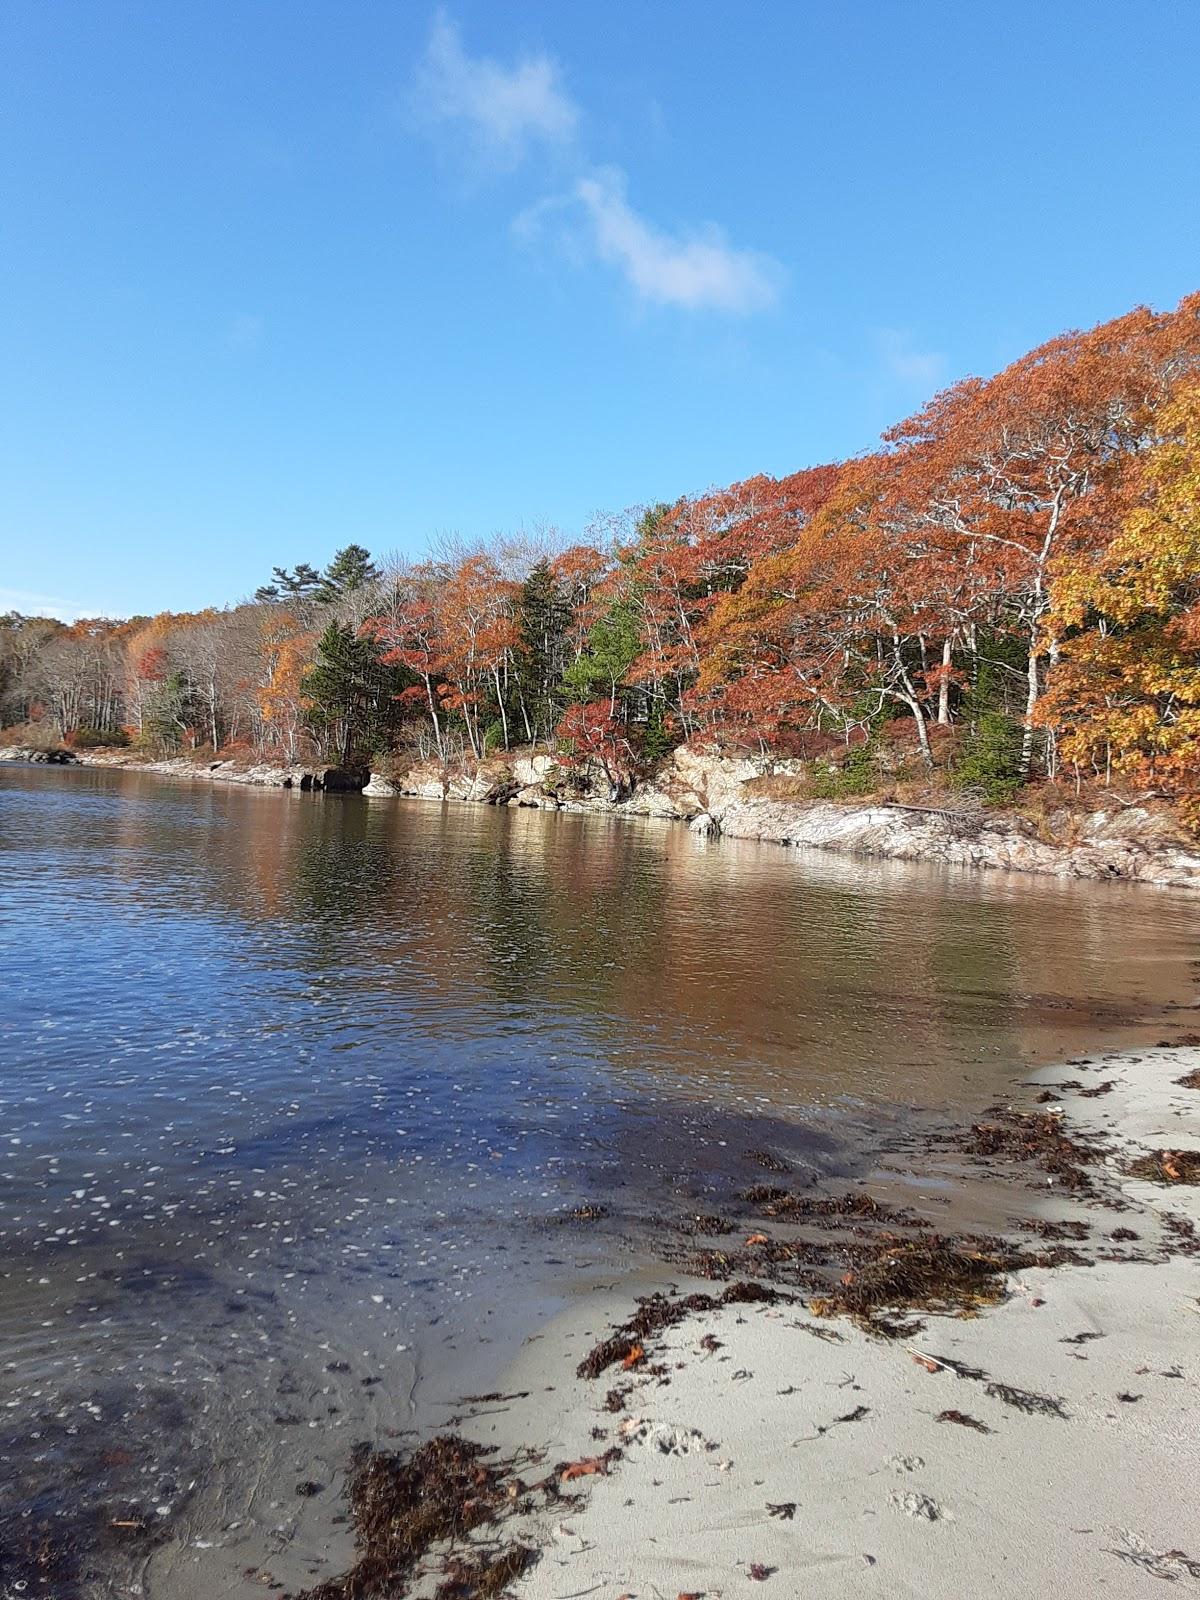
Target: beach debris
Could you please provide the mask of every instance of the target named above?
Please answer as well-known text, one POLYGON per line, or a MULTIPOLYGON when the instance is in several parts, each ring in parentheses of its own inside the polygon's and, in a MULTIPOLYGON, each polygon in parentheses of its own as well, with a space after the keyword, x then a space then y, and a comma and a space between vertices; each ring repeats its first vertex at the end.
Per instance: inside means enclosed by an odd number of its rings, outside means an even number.
POLYGON ((1120 1530, 1118 1536, 1124 1545, 1124 1549, 1107 1549, 1107 1553, 1156 1577, 1173 1582, 1185 1577, 1200 1580, 1200 1561, 1185 1554, 1182 1550, 1174 1549, 1163 1552, 1157 1551, 1131 1530, 1120 1530))
POLYGON ((777 1569, 758 1562, 749 1563, 747 1571, 750 1578, 756 1581, 766 1581, 777 1569))
POLYGON ((1117 1397, 1118 1401, 1126 1403, 1135 1403, 1141 1400, 1144 1396, 1141 1394, 1136 1394, 1128 1392, 1118 1392, 1117 1397))
POLYGON ((870 1408, 860 1404, 853 1411, 835 1418, 829 1424, 817 1424, 815 1432, 811 1435, 804 1435, 793 1443, 812 1442, 823 1437, 835 1427, 842 1424, 851 1424, 859 1422, 870 1414, 870 1408))
POLYGON ((984 1383, 984 1393, 1028 1414, 1051 1415, 1069 1421, 1069 1416, 1062 1398, 1045 1395, 994 1380, 984 1370, 954 1360, 910 1348, 912 1359, 931 1373, 946 1369, 960 1379, 984 1383))
POLYGON ((745 1246, 750 1247, 767 1244, 770 1242, 768 1235, 762 1232, 753 1232, 745 1240, 745 1246))
POLYGON ((718 1447, 697 1429, 653 1422, 641 1417, 626 1418, 619 1426, 618 1431, 622 1441, 630 1445, 643 1445, 667 1456, 681 1456, 713 1452, 718 1447))
POLYGON ((645 1354, 644 1340, 654 1333, 676 1325, 690 1315, 700 1311, 709 1311, 736 1304, 773 1303, 783 1298, 779 1291, 758 1283, 739 1281, 730 1285, 717 1297, 701 1294, 675 1298, 659 1293, 639 1299, 636 1313, 612 1335, 598 1343, 577 1366, 577 1377, 593 1380, 617 1362, 623 1364, 636 1349, 645 1354))
POLYGON ((768 1516, 784 1521, 793 1521, 797 1508, 797 1502, 790 1502, 772 1503, 768 1502, 766 1506, 768 1516))
POLYGON ((717 1214, 701 1213, 694 1213, 682 1220, 679 1225, 679 1231, 686 1235, 724 1235, 734 1230, 736 1224, 717 1214))
POLYGON ((1200 1089, 1200 1069, 1196 1069, 1176 1079, 1175 1082, 1178 1086, 1195 1089, 1200 1089))
POLYGON ((635 1343, 628 1351, 622 1360, 622 1367, 626 1370, 631 1370, 645 1360, 645 1350, 641 1344, 635 1343))
POLYGON ((744 1154, 746 1160, 755 1162, 766 1170, 779 1174, 789 1173, 793 1170, 791 1164, 772 1152, 760 1149, 746 1150, 744 1154))
POLYGON ((560 1468, 559 1475, 563 1481, 572 1481, 583 1477, 607 1474, 611 1457, 611 1452, 604 1455, 584 1458, 565 1464, 560 1468))
POLYGON ((894 1224, 919 1222, 918 1215, 910 1210, 894 1207, 879 1201, 865 1191, 849 1191, 839 1196, 798 1195, 776 1186, 760 1185, 741 1192, 739 1199, 761 1208, 764 1215, 778 1220, 795 1221, 836 1219, 857 1219, 894 1224))
POLYGON ((1069 1414, 1061 1397, 1054 1397, 995 1381, 988 1381, 985 1386, 985 1394, 1027 1414, 1053 1416, 1069 1421, 1069 1414))
POLYGON ((833 1425, 858 1422, 870 1414, 870 1407, 860 1404, 850 1412, 834 1419, 833 1425))
POLYGON ((502 1595, 513 1581, 524 1573, 537 1559, 537 1551, 514 1543, 495 1555, 485 1555, 474 1560, 456 1556, 448 1559, 445 1579, 436 1590, 436 1600, 491 1600, 502 1595))
POLYGON ((1005 1291, 1004 1274, 1029 1261, 1022 1253, 997 1241, 977 1245, 970 1240, 947 1240, 936 1234, 927 1234, 906 1242, 881 1242, 878 1254, 844 1275, 835 1289, 810 1301, 810 1310, 818 1317, 846 1316, 868 1331, 886 1337, 898 1337, 912 1331, 912 1324, 899 1321, 889 1313, 904 1309, 967 1311, 1002 1300, 1005 1291))
POLYGON ((437 1591, 438 1600, 493 1600, 536 1559, 536 1553, 519 1544, 471 1548, 469 1556, 460 1549, 464 1541, 481 1530, 492 1530, 527 1498, 527 1489, 516 1475, 514 1462, 495 1459, 496 1450, 455 1435, 438 1435, 406 1455, 360 1447, 353 1456, 349 1495, 350 1511, 355 1533, 355 1558, 348 1571, 305 1592, 299 1600, 380 1600, 405 1594, 433 1552, 445 1552, 445 1580, 437 1591))
POLYGON ((1015 1225, 1023 1231, 1035 1233, 1046 1239, 1083 1241, 1089 1237, 1090 1229, 1087 1223, 1081 1220, 1074 1219, 1024 1218, 1017 1219, 1015 1225))
POLYGON ((736 1197, 741 1201, 748 1204, 759 1205, 789 1198, 789 1191, 779 1185, 757 1184, 741 1191, 736 1197))
POLYGON ((790 1325, 795 1328, 800 1329, 825 1342, 845 1342, 845 1336, 835 1329, 815 1323, 800 1320, 796 1320, 790 1325))
POLYGON ((1020 1112, 1007 1107, 993 1107, 989 1114, 992 1120, 973 1124, 962 1145, 968 1152, 985 1157, 1034 1162, 1047 1174, 1067 1188, 1084 1193, 1094 1190, 1093 1181, 1085 1169, 1086 1165, 1099 1159, 1102 1153, 1097 1144, 1066 1134, 1060 1112, 1020 1112))
POLYGON ((939 1520, 943 1514, 942 1509, 936 1501, 928 1495, 917 1491, 897 1491, 890 1493, 889 1502, 893 1507, 911 1517, 924 1519, 933 1522, 939 1520))
POLYGON ((954 1409, 948 1409, 940 1412, 936 1417, 937 1422, 953 1423, 966 1427, 983 1434, 991 1434, 994 1430, 981 1421, 961 1411, 954 1409))
POLYGON ((939 1356, 910 1347, 910 1354, 915 1362, 931 1372, 946 1370, 961 1379, 979 1381, 986 1379, 987 1375, 985 1371, 949 1357, 939 1356))
POLYGON ((1165 1184, 1200 1184, 1200 1151, 1164 1149, 1152 1152, 1132 1162, 1127 1168, 1128 1175, 1150 1181, 1165 1184))
POLYGON ((1080 1098, 1094 1098, 1109 1094, 1116 1088, 1115 1080, 1106 1080, 1090 1088, 1079 1090, 1080 1098))

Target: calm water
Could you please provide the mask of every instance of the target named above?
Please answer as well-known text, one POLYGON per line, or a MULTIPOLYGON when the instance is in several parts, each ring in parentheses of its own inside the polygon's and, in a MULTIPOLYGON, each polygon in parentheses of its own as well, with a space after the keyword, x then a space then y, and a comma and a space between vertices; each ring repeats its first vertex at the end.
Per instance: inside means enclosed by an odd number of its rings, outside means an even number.
POLYGON ((921 1108, 970 1112, 1012 1087, 1032 1060, 1163 1033, 1162 1006, 1193 998, 1196 902, 1151 891, 859 862, 690 836, 685 829, 529 812, 180 784, 137 774, 0 767, 0 1559, 37 1593, 36 1545, 67 1523, 95 1534, 69 1576, 80 1593, 205 1594, 267 1560, 282 1583, 314 1570, 350 1441, 399 1431, 491 1373, 533 1316, 576 1276, 611 1271, 623 1238, 547 1226, 547 1218, 589 1196, 614 1202, 631 1249, 638 1218, 705 1192, 755 1143, 782 1145, 817 1172, 867 1166, 921 1108), (126 1562, 111 1524, 144 1521, 162 1529, 162 1548, 126 1562), (296 1500, 296 1481, 320 1483, 322 1493, 296 1500))

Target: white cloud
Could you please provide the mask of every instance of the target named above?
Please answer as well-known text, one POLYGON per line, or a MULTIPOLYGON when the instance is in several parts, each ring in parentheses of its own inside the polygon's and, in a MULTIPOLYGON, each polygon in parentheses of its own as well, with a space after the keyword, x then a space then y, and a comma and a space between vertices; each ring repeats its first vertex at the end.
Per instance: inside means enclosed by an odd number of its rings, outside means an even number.
POLYGON ((905 329, 882 329, 878 335, 878 346, 885 370, 892 377, 904 383, 933 388, 941 382, 946 372, 947 364, 945 354, 915 348, 912 334, 905 329))
POLYGON ((581 249, 615 267, 643 302, 692 310, 716 310, 741 315, 768 308, 777 302, 784 275, 781 265, 765 254, 733 247, 713 223, 677 237, 661 229, 634 210, 626 197, 626 176, 617 168, 605 168, 578 180, 570 195, 542 202, 517 218, 517 231, 527 237, 535 235, 546 215, 582 208, 584 227, 567 235, 567 242, 577 254, 581 249))
POLYGON ((578 109, 562 86, 560 68, 550 55, 526 55, 509 68, 487 57, 472 58, 465 53, 457 25, 440 11, 435 18, 411 99, 414 113, 427 124, 458 124, 486 158, 510 168, 518 164, 533 144, 564 144, 572 140, 579 118, 578 109))
POLYGON ((568 193, 550 196, 525 209, 513 222, 514 233, 528 240, 540 236, 549 217, 558 217, 558 241, 575 260, 598 259, 615 268, 643 303, 693 310, 713 310, 744 316, 776 304, 786 275, 778 262, 766 254, 734 247, 715 223, 673 234, 634 210, 627 199, 627 176, 617 167, 588 168, 575 141, 580 109, 564 89, 560 65, 548 54, 525 54, 510 67, 490 58, 467 55, 457 24, 443 11, 437 12, 410 97, 412 112, 425 127, 450 127, 466 138, 472 152, 488 167, 512 170, 537 146, 566 152, 579 175, 568 193))
POLYGON ((70 601, 39 593, 0 587, 0 612, 17 611, 23 615, 49 617, 67 622, 71 622, 82 616, 91 616, 103 614, 94 610, 90 611, 70 601))

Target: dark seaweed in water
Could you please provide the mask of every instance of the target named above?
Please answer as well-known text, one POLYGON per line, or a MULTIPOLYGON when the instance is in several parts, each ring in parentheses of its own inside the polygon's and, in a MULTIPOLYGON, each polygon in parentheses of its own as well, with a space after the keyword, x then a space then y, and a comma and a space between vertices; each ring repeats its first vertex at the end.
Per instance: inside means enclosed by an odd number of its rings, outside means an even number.
POLYGON ((307 1591, 298 1600, 387 1600, 407 1594, 428 1556, 445 1555, 445 1579, 437 1591, 439 1600, 488 1600, 498 1594, 535 1559, 535 1553, 519 1545, 471 1550, 468 1556, 453 1549, 476 1530, 493 1527, 517 1505, 526 1488, 508 1463, 490 1460, 495 1450, 454 1435, 439 1435, 408 1455, 360 1449, 355 1459, 349 1497, 356 1538, 356 1558, 348 1572, 307 1591))

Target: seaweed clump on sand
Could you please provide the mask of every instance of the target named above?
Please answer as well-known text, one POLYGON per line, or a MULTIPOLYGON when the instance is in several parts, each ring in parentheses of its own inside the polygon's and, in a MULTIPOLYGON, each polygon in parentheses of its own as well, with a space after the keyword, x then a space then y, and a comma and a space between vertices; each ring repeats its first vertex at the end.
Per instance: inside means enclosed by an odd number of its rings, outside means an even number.
POLYGON ((438 1600, 493 1600, 536 1559, 536 1552, 517 1544, 475 1547, 466 1555, 453 1549, 477 1530, 493 1527, 518 1505, 525 1488, 508 1463, 489 1460, 495 1451, 456 1435, 440 1435, 406 1455, 360 1448, 355 1456, 349 1492, 350 1511, 355 1530, 356 1557, 350 1570, 305 1592, 298 1600, 384 1600, 405 1595, 423 1570, 427 1558, 443 1554, 445 1578, 437 1590, 438 1600))
POLYGON ((1193 1185, 1200 1184, 1200 1151, 1163 1149, 1151 1152, 1132 1162, 1127 1169, 1130 1176, 1166 1185, 1186 1184, 1193 1185))
POLYGON ((701 1293, 675 1298, 659 1293, 640 1299, 635 1314, 607 1338, 597 1343, 577 1367, 577 1377, 593 1380, 619 1362, 629 1371, 645 1359, 645 1340, 664 1329, 678 1324, 694 1313, 709 1311, 736 1304, 767 1304, 786 1298, 779 1291, 755 1282, 737 1282, 730 1285, 717 1297, 701 1293))
POLYGON ((1200 1089, 1200 1069, 1196 1069, 1174 1080, 1178 1086, 1195 1089, 1200 1089))
POLYGON ((819 1317, 845 1316, 872 1334, 893 1338, 909 1335, 916 1324, 897 1318, 896 1312, 967 1313, 1003 1300, 1006 1290, 1004 1279, 1007 1272, 1035 1265, 1056 1265, 1074 1254, 1063 1249, 1033 1255, 997 1239, 947 1239, 935 1233, 904 1241, 879 1240, 876 1253, 845 1274, 831 1292, 811 1300, 810 1309, 819 1317))
POLYGON ((993 1108, 990 1121, 975 1123, 960 1144, 962 1148, 974 1155, 1025 1162, 1035 1162, 1044 1172, 1067 1188, 1082 1193, 1090 1193, 1095 1186, 1086 1166, 1100 1160, 1102 1153, 1097 1145, 1065 1134, 1060 1114, 1055 1112, 1020 1112, 1006 1108, 993 1108))
POLYGON ((831 1197, 796 1195, 776 1186, 762 1185, 743 1191, 739 1198, 757 1207, 760 1215, 783 1221, 866 1220, 879 1223, 910 1224, 917 1220, 915 1212, 880 1202, 867 1192, 853 1191, 831 1197))

